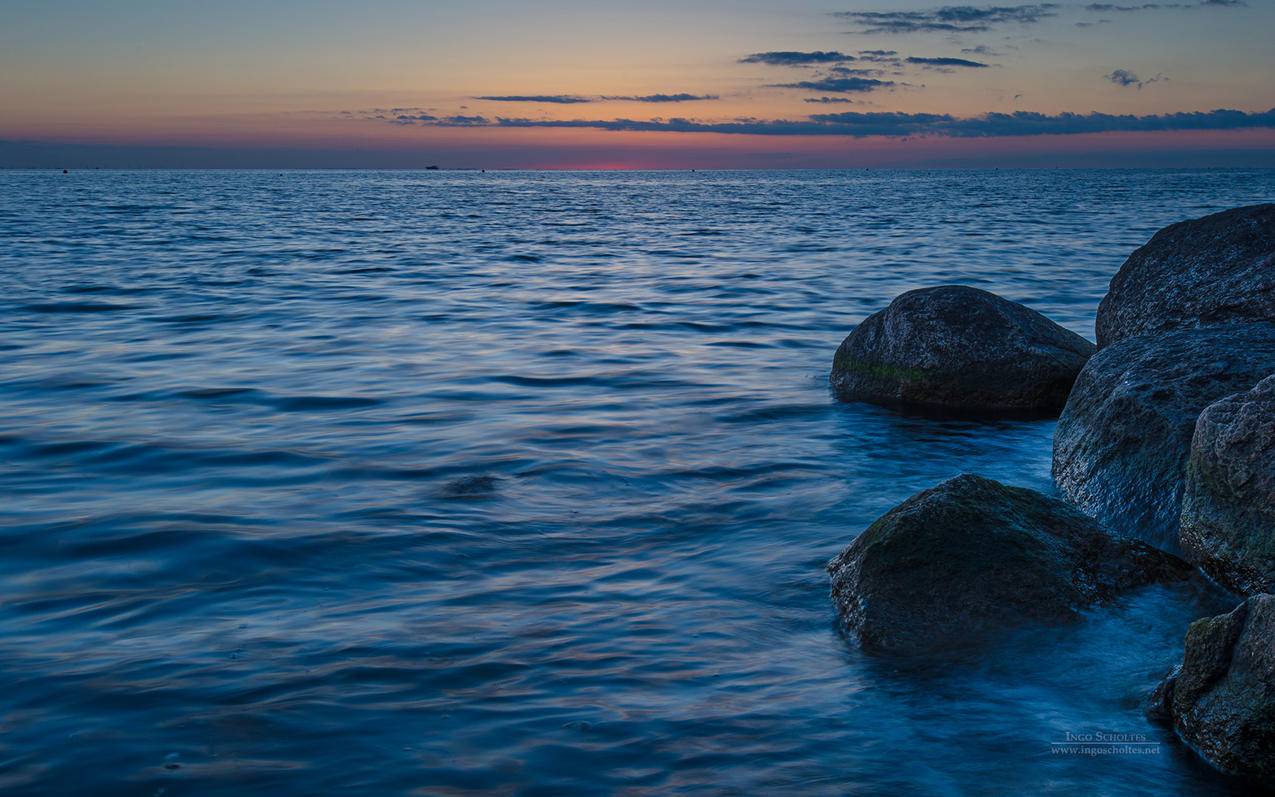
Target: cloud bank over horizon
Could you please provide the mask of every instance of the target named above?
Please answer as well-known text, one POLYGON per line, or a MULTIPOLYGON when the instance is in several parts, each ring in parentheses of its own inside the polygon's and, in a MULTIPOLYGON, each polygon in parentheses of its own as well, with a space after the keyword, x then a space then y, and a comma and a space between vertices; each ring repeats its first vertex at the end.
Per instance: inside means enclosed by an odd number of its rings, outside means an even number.
MULTIPOLYGON (((1275 127, 1275 108, 1262 112, 1247 112, 1233 109, 1141 115, 1116 115, 1096 112, 1047 114, 1022 111, 1010 113, 991 112, 971 117, 958 117, 948 114, 887 112, 851 112, 812 114, 802 119, 707 121, 684 118, 644 120, 629 119, 595 120, 581 119, 563 120, 510 117, 435 117, 424 115, 386 120, 396 124, 408 123, 431 127, 545 128, 640 132, 708 133, 773 136, 825 136, 903 138, 922 137, 989 138, 1129 132, 1218 131, 1275 127)), ((829 102, 837 98, 824 98, 815 102, 829 102)))

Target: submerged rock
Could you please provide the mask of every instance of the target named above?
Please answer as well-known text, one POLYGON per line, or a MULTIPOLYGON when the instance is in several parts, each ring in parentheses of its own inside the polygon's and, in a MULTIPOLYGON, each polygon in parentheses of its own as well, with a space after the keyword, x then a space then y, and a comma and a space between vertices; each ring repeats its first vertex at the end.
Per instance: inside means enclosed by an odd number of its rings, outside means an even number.
POLYGON ((1234 395, 1209 405, 1196 422, 1186 477, 1179 539, 1186 556, 1217 581, 1245 596, 1259 592, 1275 592, 1275 375, 1265 379, 1249 392, 1234 395))
POLYGON ((442 490, 442 496, 448 498, 483 498, 495 495, 500 479, 487 475, 472 475, 456 478, 443 485, 442 490))
POLYGON ((1192 328, 1208 324, 1241 321, 1275 321, 1275 203, 1234 209, 1166 227, 1130 256, 1113 279, 1108 293, 1099 306, 1096 330, 1100 349, 1131 336, 1192 328))
POLYGON ((1253 323, 1224 325, 1124 340, 1100 351, 1087 364, 1077 380, 1055 431, 1052 471, 1055 482, 1063 494, 1083 510, 1113 528, 1165 548, 1176 549, 1185 468, 1197 417, 1209 404, 1225 396, 1251 387, 1275 370, 1275 325, 1253 323))
POLYGON ((1170 722, 1180 737, 1211 764, 1225 772, 1269 783, 1275 776, 1275 596, 1264 594, 1251 597, 1229 614, 1194 621, 1187 632, 1185 656, 1181 667, 1156 690, 1151 715, 1170 722))
POLYGON ((1154 582, 1185 579, 1192 570, 1185 562, 1138 541, 1115 538, 1104 532, 1095 521, 1058 500, 1027 489, 1010 487, 976 475, 962 475, 911 497, 876 521, 827 566, 832 580, 832 596, 843 622, 868 651, 909 654, 940 650, 975 643, 1005 629, 1030 623, 1059 623, 1075 619, 1082 609, 1132 588, 1154 582))
POLYGON ((1074 380, 1095 346, 1029 308, 982 290, 959 286, 945 286, 905 292, 887 307, 864 320, 838 347, 830 381, 840 400, 926 407, 968 412, 1054 414, 1062 407, 1074 380))

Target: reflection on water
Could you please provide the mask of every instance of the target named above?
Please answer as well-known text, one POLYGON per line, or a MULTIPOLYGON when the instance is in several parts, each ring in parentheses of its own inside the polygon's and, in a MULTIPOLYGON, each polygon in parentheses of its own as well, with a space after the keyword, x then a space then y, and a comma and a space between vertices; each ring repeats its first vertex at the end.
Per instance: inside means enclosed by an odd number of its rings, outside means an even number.
POLYGON ((938 420, 832 401, 825 382, 833 350, 855 323, 903 290, 940 283, 974 284, 1027 303, 1091 339, 1095 305, 1124 256, 1165 223, 1275 194, 1275 172, 683 173, 611 174, 4 172, 0 192, 0 546, 0 786, 16 794, 602 793, 971 794, 985 793, 1226 794, 1227 788, 1141 716, 1140 700, 1179 655, 1185 623, 1221 606, 1187 587, 1147 590, 1070 628, 1026 632, 974 659, 912 664, 866 659, 836 631, 823 564, 873 519, 905 496, 964 470, 1047 490, 1051 422, 938 420), (1086 731, 1144 733, 1165 747, 1141 758, 1055 755, 1050 742, 1086 731))

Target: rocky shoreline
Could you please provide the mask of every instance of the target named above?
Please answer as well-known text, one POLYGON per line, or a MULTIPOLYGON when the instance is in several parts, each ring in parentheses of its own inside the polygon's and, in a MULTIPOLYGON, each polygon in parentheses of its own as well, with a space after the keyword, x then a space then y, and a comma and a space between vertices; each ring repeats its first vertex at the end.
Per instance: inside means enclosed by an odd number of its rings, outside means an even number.
POLYGON ((1152 696, 1150 712, 1214 768, 1270 786, 1275 775, 1275 470, 1275 203, 1227 211, 1165 228, 1127 258, 1097 310, 1097 347, 1028 308, 973 287, 942 286, 905 293, 859 325, 838 348, 829 380, 838 399, 982 416, 1057 416, 1052 472, 1061 500, 966 473, 913 496, 878 519, 829 564, 834 604, 846 629, 872 654, 922 656, 957 647, 977 646, 1005 630, 1029 624, 1069 622, 1133 589, 1160 582, 1206 577, 1243 601, 1230 614, 1197 620, 1186 630, 1186 658, 1152 696))

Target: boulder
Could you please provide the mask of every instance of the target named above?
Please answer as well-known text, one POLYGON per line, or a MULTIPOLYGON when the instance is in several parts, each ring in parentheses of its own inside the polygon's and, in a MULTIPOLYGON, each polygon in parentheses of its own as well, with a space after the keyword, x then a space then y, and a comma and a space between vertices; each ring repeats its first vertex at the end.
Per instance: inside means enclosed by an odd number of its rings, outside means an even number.
POLYGON ((1254 323, 1223 325, 1152 336, 1133 337, 1104 348, 1088 362, 1078 378, 1055 431, 1052 468, 1054 480, 1064 496, 1108 526, 1167 549, 1176 549, 1184 474, 1197 416, 1210 404, 1227 395, 1248 389, 1275 370, 1275 325, 1254 323))
POLYGON ((1205 759, 1219 770, 1269 784, 1275 777, 1275 595, 1261 594, 1251 597, 1229 614, 1194 621, 1187 633, 1183 664, 1155 691, 1151 716, 1171 722, 1177 734, 1205 759))
POLYGON ((1275 376, 1270 376, 1248 392, 1227 397, 1207 407, 1196 422, 1186 474, 1179 538, 1184 555, 1218 582, 1243 595, 1275 591, 1275 376))
POLYGON ((1275 322, 1275 203, 1234 209, 1166 227, 1130 256, 1113 279, 1098 311, 1096 330, 1099 349, 1137 335, 1193 328, 1207 324, 1246 321, 1275 322))
POLYGON ((1060 623, 1075 619, 1083 609, 1144 584, 1188 578, 1191 566, 1142 542, 1109 536, 1095 521, 1056 499, 974 475, 962 475, 915 495, 879 518, 827 566, 832 579, 832 598, 845 625, 869 652, 913 654, 944 650, 980 642, 1005 629, 1032 623, 1060 623))
POLYGON ((888 405, 908 405, 960 412, 1003 414, 1055 414, 1062 408, 1075 377, 1095 348, 1088 341, 1030 309, 983 290, 959 286, 943 286, 904 293, 883 310, 868 317, 842 342, 835 355, 830 381, 837 396, 844 401, 863 401, 888 405))

